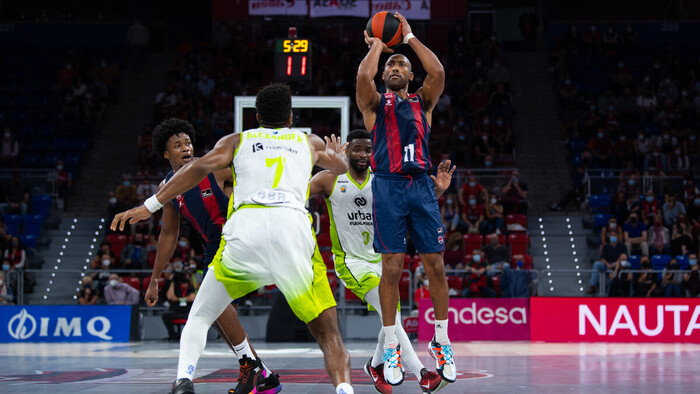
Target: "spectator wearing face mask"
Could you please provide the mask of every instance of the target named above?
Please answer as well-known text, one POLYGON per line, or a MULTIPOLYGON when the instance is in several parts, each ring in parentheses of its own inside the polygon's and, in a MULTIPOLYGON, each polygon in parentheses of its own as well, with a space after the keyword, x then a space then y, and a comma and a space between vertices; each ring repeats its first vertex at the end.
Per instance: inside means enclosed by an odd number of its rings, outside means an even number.
POLYGON ((587 147, 590 151, 596 165, 602 168, 610 168, 612 163, 611 159, 612 149, 612 144, 610 139, 601 127, 599 127, 596 132, 596 136, 588 141, 587 147))
POLYGON ((191 246, 190 242, 188 238, 184 236, 180 236, 175 254, 177 256, 183 261, 189 260, 190 258, 195 257, 195 250, 191 246))
POLYGON ((127 244, 121 252, 121 260, 123 263, 123 269, 128 269, 139 270, 146 267, 148 255, 146 248, 146 244, 144 236, 142 233, 136 232, 133 237, 133 241, 127 244))
POLYGON ((462 294, 464 298, 480 295, 490 298, 496 295, 495 290, 489 286, 489 279, 487 273, 488 262, 483 253, 477 249, 472 252, 471 261, 467 264, 465 276, 465 285, 462 294))
POLYGON ((158 192, 158 186, 152 182, 149 177, 145 177, 141 183, 137 188, 138 200, 142 201, 154 194, 158 192))
POLYGON ((430 294, 429 281, 428 279, 424 279, 416 290, 414 296, 414 301, 417 305, 421 300, 425 299, 426 300, 430 300, 430 294))
POLYGON ((593 271, 591 275, 588 294, 595 294, 599 284, 599 279, 600 273, 613 269, 615 264, 623 260, 627 260, 628 249, 623 243, 622 244, 616 235, 611 235, 609 238, 609 243, 604 246, 599 260, 593 264, 593 271))
POLYGON ((78 303, 81 305, 93 305, 97 303, 99 298, 99 294, 98 290, 94 287, 94 283, 91 277, 87 276, 82 278, 82 288, 79 293, 78 298, 78 303))
POLYGON ((627 260, 627 256, 623 255, 621 260, 615 264, 612 271, 609 275, 610 283, 610 288, 609 297, 629 297, 631 292, 631 285, 633 281, 633 274, 629 271, 631 268, 631 263, 627 260))
POLYGON ((658 214, 654 217, 653 226, 649 230, 649 236, 650 252, 652 255, 661 254, 669 254, 670 250, 670 234, 668 228, 664 227, 662 221, 662 216, 658 214))
POLYGON ((616 218, 612 216, 609 220, 607 225, 601 228, 600 239, 599 254, 602 253, 603 247, 609 243, 610 236, 616 236, 618 240, 623 240, 623 233, 622 226, 619 226, 616 218))
POLYGON ((487 226, 487 233, 494 233, 499 236, 503 231, 504 215, 503 216, 504 208, 500 202, 498 196, 494 194, 490 196, 489 201, 486 205, 485 210, 486 214, 487 226))
POLYGON ((452 232, 447 240, 445 249, 444 254, 444 259, 446 270, 450 270, 454 269, 463 262, 464 257, 463 244, 463 237, 462 233, 458 232, 452 232))
POLYGON ((685 171, 690 170, 690 160, 688 156, 684 155, 680 147, 675 147, 673 153, 667 158, 667 164, 668 170, 673 174, 681 174, 685 171))
POLYGON ((664 225, 669 228, 676 222, 679 215, 686 213, 685 207, 682 203, 677 201, 675 196, 672 195, 668 197, 667 202, 663 206, 662 210, 664 219, 664 225))
POLYGON ((138 195, 136 186, 132 184, 132 183, 129 177, 125 175, 123 178, 123 183, 116 188, 115 194, 117 201, 117 207, 119 211, 128 210, 138 202, 138 195))
POLYGON ((496 168, 493 155, 488 155, 484 157, 484 168, 487 169, 491 169, 496 168))
POLYGON ((103 290, 106 302, 110 305, 136 305, 139 301, 139 291, 127 284, 122 282, 118 275, 113 273, 109 277, 108 285, 103 290))
POLYGON ((621 173, 620 182, 617 191, 617 201, 622 201, 625 195, 629 193, 636 195, 639 195, 641 190, 641 186, 639 183, 639 174, 635 171, 628 176, 624 176, 621 173))
POLYGON ((686 291, 688 297, 696 297, 700 296, 700 267, 698 264, 697 254, 691 253, 689 257, 690 272, 683 273, 683 285, 686 291))
POLYGON ((504 208, 504 214, 518 213, 519 214, 527 215, 527 211, 529 205, 527 201, 528 190, 527 183, 520 183, 520 172, 514 171, 505 186, 501 188, 502 197, 501 201, 504 208))
POLYGON ((455 195, 449 194, 446 198, 445 203, 441 208, 441 216, 444 228, 449 229, 448 232, 452 232, 457 230, 461 227, 464 227, 464 225, 460 226, 460 209, 455 195))
POLYGON ((458 192, 459 202, 461 206, 467 205, 467 196, 472 195, 476 196, 477 202, 482 204, 486 202, 488 198, 488 193, 486 189, 480 183, 477 177, 473 174, 469 174, 468 181, 461 186, 458 192))
POLYGON ((700 196, 700 191, 694 184, 693 176, 687 173, 683 181, 683 194, 682 201, 686 207, 691 207, 696 197, 700 196))
POLYGON ((691 227, 687 220, 686 215, 682 214, 678 216, 678 222, 674 224, 671 230, 671 241, 670 246, 671 254, 675 256, 680 255, 686 255, 693 251, 697 250, 697 244, 694 240, 691 227))
POLYGON ((637 212, 630 215, 628 222, 625 223, 624 228, 624 241, 629 253, 634 254, 641 252, 642 255, 649 256, 649 249, 647 228, 643 221, 639 220, 639 216, 637 212))
POLYGON ((680 269, 679 265, 676 259, 671 259, 668 264, 666 268, 665 267, 662 273, 662 283, 661 285, 662 291, 665 297, 681 297, 682 295, 681 291, 682 287, 682 283, 683 275, 681 272, 672 272, 675 271, 679 271, 680 269))
POLYGON ((496 117, 495 123, 491 131, 492 137, 495 143, 497 152, 511 154, 514 146, 511 127, 501 116, 496 117))
POLYGON ((488 131, 482 131, 479 138, 475 141, 474 148, 474 156, 475 164, 479 167, 485 166, 487 157, 489 156, 493 157, 496 153, 496 144, 488 131))
POLYGON ((485 221, 485 213, 483 205, 479 204, 475 195, 468 195, 467 202, 463 209, 461 216, 461 220, 466 224, 468 233, 473 234, 481 234, 485 233, 487 224, 485 221))
POLYGON ((641 214, 642 216, 641 218, 645 225, 649 226, 653 217, 659 212, 659 206, 658 201, 655 196, 651 189, 646 192, 644 200, 642 204, 641 214))
MULTIPOLYGON (((691 165, 695 170, 700 164, 700 142, 697 137, 697 133, 693 132, 688 136, 688 139, 683 142, 684 146, 684 151, 691 161, 691 165)), ((700 94, 695 98, 700 100, 700 94)))
POLYGON ((489 264, 487 268, 489 276, 494 276, 499 272, 510 268, 510 264, 508 263, 509 257, 508 249, 504 245, 500 245, 498 241, 498 235, 494 234, 491 234, 487 237, 488 243, 483 249, 485 257, 489 264))
POLYGON ((25 265, 26 259, 26 250, 22 244, 21 240, 16 236, 11 236, 9 248, 5 250, 3 258, 9 259, 14 269, 23 269, 25 265))

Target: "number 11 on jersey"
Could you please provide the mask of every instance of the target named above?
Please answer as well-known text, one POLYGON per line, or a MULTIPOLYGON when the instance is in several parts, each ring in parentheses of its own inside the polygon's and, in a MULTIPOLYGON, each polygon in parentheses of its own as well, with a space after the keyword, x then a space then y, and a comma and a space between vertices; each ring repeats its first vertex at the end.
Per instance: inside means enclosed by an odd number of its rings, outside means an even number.
POLYGON ((404 162, 411 162, 415 160, 415 145, 416 144, 412 143, 404 147, 404 162))

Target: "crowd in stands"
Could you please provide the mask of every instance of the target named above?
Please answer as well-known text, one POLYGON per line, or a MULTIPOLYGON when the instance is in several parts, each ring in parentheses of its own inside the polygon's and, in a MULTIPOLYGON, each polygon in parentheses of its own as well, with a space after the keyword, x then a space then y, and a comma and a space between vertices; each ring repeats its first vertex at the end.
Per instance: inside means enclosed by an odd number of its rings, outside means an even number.
POLYGON ((697 138, 700 116, 700 62, 682 53, 671 45, 661 48, 641 44, 635 25, 586 26, 571 24, 565 34, 556 37, 550 51, 552 70, 559 80, 560 124, 571 158, 574 182, 573 191, 550 209, 560 210, 573 203, 580 205, 585 202, 595 214, 595 229, 600 232, 600 257, 594 264, 588 294, 598 292, 600 276, 605 278, 612 296, 697 296, 700 285, 697 266, 698 232, 700 225, 700 192, 694 183, 693 173, 700 168, 700 146, 697 138), (615 187, 603 187, 588 198, 585 185, 593 175, 618 179, 615 187), (632 273, 628 270, 650 271, 632 273))

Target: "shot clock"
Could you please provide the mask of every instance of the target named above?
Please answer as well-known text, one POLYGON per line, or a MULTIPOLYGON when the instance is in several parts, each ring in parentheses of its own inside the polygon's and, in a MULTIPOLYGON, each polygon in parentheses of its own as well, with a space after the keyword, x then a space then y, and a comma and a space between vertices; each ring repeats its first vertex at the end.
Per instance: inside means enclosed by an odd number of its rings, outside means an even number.
POLYGON ((276 40, 275 61, 275 79, 278 81, 290 81, 307 83, 311 81, 311 43, 309 39, 299 38, 294 38, 280 39, 276 40))

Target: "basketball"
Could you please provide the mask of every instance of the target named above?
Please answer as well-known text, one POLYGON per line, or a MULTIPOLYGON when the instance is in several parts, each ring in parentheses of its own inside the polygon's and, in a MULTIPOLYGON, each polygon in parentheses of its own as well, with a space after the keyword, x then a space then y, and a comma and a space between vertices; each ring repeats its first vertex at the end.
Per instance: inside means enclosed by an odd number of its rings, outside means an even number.
POLYGON ((376 37, 382 40, 389 48, 398 46, 403 41, 402 27, 400 21, 395 16, 394 12, 381 11, 373 15, 367 23, 366 30, 370 37, 376 37))

